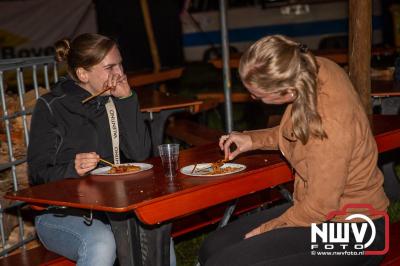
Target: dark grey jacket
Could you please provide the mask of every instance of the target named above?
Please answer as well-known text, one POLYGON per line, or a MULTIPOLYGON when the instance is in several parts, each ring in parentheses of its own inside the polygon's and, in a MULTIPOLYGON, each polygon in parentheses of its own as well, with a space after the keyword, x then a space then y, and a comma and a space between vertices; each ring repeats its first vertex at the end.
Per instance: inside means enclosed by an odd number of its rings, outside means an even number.
MULTIPOLYGON (((109 97, 98 97, 85 104, 80 103, 91 94, 79 86, 71 79, 61 79, 51 92, 39 98, 34 110, 31 123, 30 140, 28 148, 28 168, 29 180, 32 185, 45 183, 60 179, 78 177, 74 165, 74 161, 76 153, 95 152, 105 159, 113 161, 111 135, 105 105, 109 97)), ((118 114, 118 120, 120 136, 120 150, 122 162, 127 161, 140 161, 145 159, 149 156, 151 145, 149 133, 139 109, 137 96, 134 92, 131 97, 123 99, 113 98, 118 114)))

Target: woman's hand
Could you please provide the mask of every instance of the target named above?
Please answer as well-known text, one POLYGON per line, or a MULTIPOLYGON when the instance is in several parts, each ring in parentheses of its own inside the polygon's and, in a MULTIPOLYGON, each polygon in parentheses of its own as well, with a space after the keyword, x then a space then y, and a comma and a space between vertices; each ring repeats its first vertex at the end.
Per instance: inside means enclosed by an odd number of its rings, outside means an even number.
POLYGON ((131 91, 130 87, 127 81, 127 78, 125 74, 122 75, 118 74, 110 74, 104 86, 107 87, 111 87, 110 94, 118 98, 122 98, 130 96, 132 92, 131 91))
POLYGON ((83 176, 84 175, 88 172, 94 169, 97 165, 99 161, 100 156, 96 153, 95 152, 91 152, 89 153, 82 153, 76 154, 75 161, 75 169, 79 176, 83 176))
POLYGON ((265 223, 254 229, 245 235, 245 239, 256 236, 257 235, 279 228, 286 227, 287 225, 285 222, 280 219, 280 217, 277 217, 265 223))
POLYGON ((244 238, 246 239, 260 234, 263 233, 262 228, 262 226, 260 226, 247 233, 244 238))
POLYGON ((252 140, 250 136, 244 133, 234 132, 233 132, 228 135, 224 135, 220 137, 219 144, 220 148, 224 151, 226 161, 227 160, 232 160, 238 155, 241 153, 251 150, 253 145, 252 140), (236 148, 235 150, 231 152, 230 148, 232 144, 236 144, 236 148))

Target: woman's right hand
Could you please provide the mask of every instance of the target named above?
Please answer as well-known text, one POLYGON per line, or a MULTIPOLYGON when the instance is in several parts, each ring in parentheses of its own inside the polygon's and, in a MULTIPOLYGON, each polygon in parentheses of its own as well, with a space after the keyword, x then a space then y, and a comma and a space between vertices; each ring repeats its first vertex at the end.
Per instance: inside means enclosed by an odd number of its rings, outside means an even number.
POLYGON ((91 153, 82 153, 76 154, 75 161, 75 169, 79 176, 83 176, 90 171, 94 169, 97 165, 99 161, 100 156, 98 154, 94 152, 89 152, 91 153))
POLYGON ((118 98, 128 97, 132 94, 131 89, 129 85, 127 80, 127 76, 124 74, 110 74, 104 86, 105 88, 107 87, 111 87, 110 94, 118 98))
POLYGON ((220 137, 219 143, 219 147, 224 151, 225 159, 226 160, 232 160, 238 155, 241 153, 252 150, 252 146, 253 146, 252 140, 250 136, 244 133, 237 132, 233 132, 228 135, 224 135, 220 137), (231 150, 230 148, 232 144, 236 144, 236 149, 232 151, 231 150))

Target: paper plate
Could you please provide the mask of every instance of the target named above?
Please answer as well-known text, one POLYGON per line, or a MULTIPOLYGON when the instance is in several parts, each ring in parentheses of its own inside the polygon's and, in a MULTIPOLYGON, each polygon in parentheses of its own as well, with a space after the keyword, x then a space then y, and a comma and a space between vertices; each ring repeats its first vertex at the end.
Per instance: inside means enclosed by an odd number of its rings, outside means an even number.
POLYGON ((246 169, 246 166, 241 164, 233 163, 226 163, 222 166, 220 167, 223 169, 229 167, 237 168, 236 169, 230 172, 223 173, 217 174, 212 174, 212 172, 211 163, 200 163, 202 164, 192 165, 186 166, 180 169, 180 173, 191 176, 220 176, 233 174, 242 171, 246 169), (193 172, 194 167, 196 167, 194 171, 193 172))
POLYGON ((128 163, 124 164, 119 164, 122 166, 137 166, 141 168, 141 169, 137 171, 133 171, 120 173, 116 173, 112 174, 108 173, 111 168, 111 166, 109 166, 98 168, 90 172, 91 175, 95 175, 112 176, 126 175, 130 175, 142 172, 150 169, 154 167, 153 166, 152 164, 142 163, 128 163))

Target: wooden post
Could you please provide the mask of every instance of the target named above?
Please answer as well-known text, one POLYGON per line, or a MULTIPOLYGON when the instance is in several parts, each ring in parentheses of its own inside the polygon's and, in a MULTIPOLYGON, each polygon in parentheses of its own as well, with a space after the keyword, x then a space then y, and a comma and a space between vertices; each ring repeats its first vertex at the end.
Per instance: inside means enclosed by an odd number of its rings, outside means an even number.
POLYGON ((158 53, 158 49, 154 34, 153 27, 150 14, 147 0, 140 0, 140 2, 144 19, 144 22, 147 35, 150 47, 153 64, 154 68, 154 72, 157 73, 159 72, 161 68, 159 55, 158 53))
POLYGON ((349 75, 352 82, 360 97, 365 109, 368 115, 372 113, 371 96, 371 81, 370 74, 371 52, 372 26, 372 0, 349 0, 349 75))

